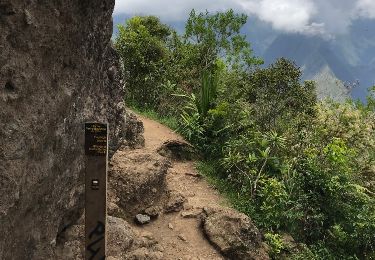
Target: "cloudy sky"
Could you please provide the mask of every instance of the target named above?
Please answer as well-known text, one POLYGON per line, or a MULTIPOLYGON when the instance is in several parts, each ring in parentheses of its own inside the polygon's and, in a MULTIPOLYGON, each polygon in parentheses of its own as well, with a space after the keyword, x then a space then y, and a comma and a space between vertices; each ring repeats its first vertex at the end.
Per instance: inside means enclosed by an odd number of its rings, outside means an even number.
POLYGON ((239 12, 247 13, 250 16, 255 16, 261 20, 268 23, 276 30, 287 32, 296 32, 310 34, 336 35, 345 33, 354 20, 364 18, 371 19, 375 19, 375 0, 184 0, 116 0, 115 15, 121 14, 132 15, 158 15, 163 21, 170 22, 177 22, 186 20, 188 14, 193 8, 199 11, 209 10, 213 12, 226 10, 231 8, 239 12))

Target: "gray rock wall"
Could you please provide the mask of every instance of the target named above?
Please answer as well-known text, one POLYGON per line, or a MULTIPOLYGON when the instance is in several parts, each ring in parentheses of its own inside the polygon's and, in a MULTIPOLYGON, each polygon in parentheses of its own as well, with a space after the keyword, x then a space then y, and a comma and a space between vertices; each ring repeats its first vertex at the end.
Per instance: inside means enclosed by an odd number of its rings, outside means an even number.
POLYGON ((118 147, 122 138, 129 130, 125 129, 123 96, 117 56, 111 46, 113 0, 0 0, 0 203, 0 259, 54 259, 52 254, 59 232, 76 221, 83 211, 83 180, 84 176, 83 139, 83 122, 88 121, 108 121, 111 129, 110 141, 111 153, 118 147))

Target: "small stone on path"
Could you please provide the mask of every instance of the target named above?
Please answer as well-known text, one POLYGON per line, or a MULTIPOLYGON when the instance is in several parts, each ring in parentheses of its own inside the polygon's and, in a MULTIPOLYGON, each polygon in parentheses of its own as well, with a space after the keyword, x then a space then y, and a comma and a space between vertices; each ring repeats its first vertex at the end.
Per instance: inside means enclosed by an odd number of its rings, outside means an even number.
POLYGON ((202 177, 201 174, 194 172, 186 172, 185 175, 186 175, 199 178, 202 177))
POLYGON ((141 214, 137 214, 135 217, 135 222, 138 224, 143 225, 149 223, 151 220, 150 216, 141 214))
POLYGON ((144 213, 152 218, 157 218, 162 210, 162 208, 158 206, 154 206, 147 208, 144 212, 144 213))
POLYGON ((179 237, 178 238, 185 242, 187 242, 187 241, 186 237, 182 234, 181 234, 177 236, 179 237))

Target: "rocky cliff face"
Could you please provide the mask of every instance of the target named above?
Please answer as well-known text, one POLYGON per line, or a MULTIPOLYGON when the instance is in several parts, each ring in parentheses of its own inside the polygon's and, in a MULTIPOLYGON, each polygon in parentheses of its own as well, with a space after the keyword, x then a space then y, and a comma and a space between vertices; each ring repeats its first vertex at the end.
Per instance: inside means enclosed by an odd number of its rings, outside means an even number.
POLYGON ((126 129, 124 117, 124 105, 121 101, 123 97, 116 54, 111 46, 113 0, 68 0, 62 1, 52 0, 46 1, 0 0, 0 178, 0 259, 53 259, 53 249, 60 232, 73 223, 82 215, 83 205, 83 180, 84 176, 83 123, 87 121, 108 121, 110 126, 110 141, 111 155, 127 135, 133 138, 129 143, 133 143, 138 140, 137 130, 126 129))

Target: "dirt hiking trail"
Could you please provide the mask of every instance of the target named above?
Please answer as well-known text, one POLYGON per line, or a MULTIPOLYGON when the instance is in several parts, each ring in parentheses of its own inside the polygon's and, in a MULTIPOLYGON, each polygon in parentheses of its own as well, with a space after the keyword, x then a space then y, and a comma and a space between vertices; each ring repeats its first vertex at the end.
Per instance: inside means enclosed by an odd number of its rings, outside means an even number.
MULTIPOLYGON (((169 190, 175 191, 181 193, 187 200, 182 211, 174 213, 164 214, 160 216, 154 221, 146 225, 141 226, 133 225, 133 228, 139 232, 148 232, 161 244, 165 251, 163 252, 166 259, 174 259, 191 260, 195 259, 208 260, 225 259, 213 247, 206 239, 200 227, 200 221, 195 217, 189 217, 183 216, 186 211, 193 212, 208 206, 226 205, 225 201, 214 188, 207 183, 197 172, 194 161, 172 161, 172 167, 168 169, 167 176, 167 186, 169 190)), ((170 129, 159 123, 139 115, 136 116, 143 122, 144 127, 145 149, 154 152, 165 142, 169 140, 176 140, 183 141, 183 138, 170 129)))

